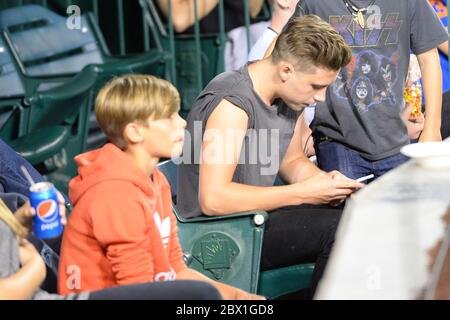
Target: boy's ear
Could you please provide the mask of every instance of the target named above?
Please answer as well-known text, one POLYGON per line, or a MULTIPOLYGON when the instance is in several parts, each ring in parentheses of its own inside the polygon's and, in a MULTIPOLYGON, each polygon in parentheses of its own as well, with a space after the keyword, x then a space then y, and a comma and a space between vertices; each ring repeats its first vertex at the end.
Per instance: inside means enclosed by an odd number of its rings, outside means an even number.
POLYGON ((123 132, 124 139, 128 142, 132 144, 136 144, 142 142, 143 138, 144 138, 142 130, 142 126, 136 123, 132 122, 132 123, 127 124, 124 129, 123 132))

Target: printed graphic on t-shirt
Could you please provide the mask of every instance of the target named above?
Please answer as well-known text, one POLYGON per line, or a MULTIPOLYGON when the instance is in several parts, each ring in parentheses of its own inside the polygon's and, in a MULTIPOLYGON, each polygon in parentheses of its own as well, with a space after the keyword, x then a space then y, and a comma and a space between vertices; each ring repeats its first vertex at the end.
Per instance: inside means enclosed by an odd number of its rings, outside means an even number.
POLYGON ((366 25, 364 29, 361 27, 352 15, 330 16, 329 21, 330 25, 334 27, 343 37, 348 45, 353 48, 364 47, 370 47, 391 46, 398 45, 399 41, 399 32, 403 22, 400 18, 400 12, 390 12, 385 14, 381 14, 381 10, 378 6, 374 5, 370 7, 365 16, 366 25))
POLYGON ((381 104, 395 106, 401 97, 397 97, 395 87, 398 81, 397 72, 399 53, 387 54, 389 46, 397 46, 399 42, 399 32, 403 22, 399 18, 400 14, 396 12, 381 14, 380 8, 375 5, 370 8, 366 15, 367 26, 363 29, 354 19, 352 15, 330 16, 329 22, 344 38, 349 45, 354 48, 366 48, 361 51, 354 50, 352 61, 347 67, 342 69, 337 81, 330 87, 331 93, 340 99, 350 100, 352 104, 360 113, 364 113, 381 104), (375 50, 386 54, 377 54, 375 50), (385 47, 387 50, 378 50, 385 47))
MULTIPOLYGON (((156 225, 159 231, 164 248, 167 249, 170 237, 170 233, 171 225, 170 217, 167 217, 161 220, 159 213, 155 212, 153 217, 156 225)), ((154 281, 160 282, 163 281, 171 281, 176 279, 176 273, 172 268, 168 271, 157 272, 155 269, 154 281)))
POLYGON ((375 107, 381 103, 395 106, 399 99, 396 95, 395 87, 398 80, 397 73, 398 55, 395 54, 390 57, 376 54, 370 50, 364 50, 359 53, 354 55, 350 64, 345 68, 343 68, 335 83, 330 86, 331 93, 341 99, 350 100, 355 108, 361 113, 368 112, 370 108, 375 107))
POLYGON ((158 273, 154 276, 154 281, 158 282, 171 281, 175 280, 176 278, 176 274, 175 272, 171 267, 170 271, 166 272, 162 272, 158 273))

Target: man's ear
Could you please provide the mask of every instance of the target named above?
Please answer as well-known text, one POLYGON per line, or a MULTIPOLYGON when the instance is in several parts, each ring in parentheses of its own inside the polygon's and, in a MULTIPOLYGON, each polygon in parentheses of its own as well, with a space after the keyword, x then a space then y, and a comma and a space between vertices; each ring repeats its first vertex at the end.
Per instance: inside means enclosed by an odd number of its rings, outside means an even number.
POLYGON ((291 76, 294 71, 293 67, 290 63, 282 62, 284 63, 280 64, 279 69, 280 78, 282 82, 286 82, 291 76))
POLYGON ((125 140, 130 143, 132 144, 136 144, 142 142, 143 138, 144 138, 142 130, 142 126, 134 122, 131 122, 126 125, 123 131, 123 135, 125 140))

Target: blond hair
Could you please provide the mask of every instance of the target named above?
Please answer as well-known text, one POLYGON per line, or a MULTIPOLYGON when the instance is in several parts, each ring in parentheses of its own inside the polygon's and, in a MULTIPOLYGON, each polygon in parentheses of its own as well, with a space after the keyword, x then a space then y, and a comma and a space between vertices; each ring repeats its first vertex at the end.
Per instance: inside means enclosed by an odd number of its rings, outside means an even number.
POLYGON ((101 128, 113 144, 122 149, 127 148, 127 143, 123 136, 123 131, 126 125, 133 122, 138 122, 147 125, 147 119, 151 116, 155 120, 169 117, 174 113, 179 111, 180 105, 180 98, 177 89, 168 81, 149 75, 126 75, 114 79, 104 86, 97 95, 95 106, 95 111, 97 120, 101 128))
POLYGON ((283 60, 291 62, 302 71, 306 71, 312 67, 322 67, 328 69, 337 71, 348 64, 351 60, 352 54, 351 50, 342 37, 333 27, 315 15, 304 15, 306 16, 297 17, 290 20, 283 31, 277 39, 271 58, 273 63, 277 63, 283 60))
POLYGON ((0 199, 0 219, 4 221, 12 230, 16 235, 23 238, 27 235, 27 232, 25 228, 17 219, 11 211, 6 205, 2 199, 0 199))

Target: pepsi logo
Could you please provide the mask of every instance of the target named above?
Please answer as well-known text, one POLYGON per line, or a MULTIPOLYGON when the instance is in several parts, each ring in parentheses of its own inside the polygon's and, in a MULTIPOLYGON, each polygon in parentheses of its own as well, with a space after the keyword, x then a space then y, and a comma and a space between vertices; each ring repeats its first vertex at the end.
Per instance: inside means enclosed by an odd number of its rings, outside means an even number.
POLYGON ((37 215, 40 220, 46 222, 50 222, 55 219, 55 213, 57 213, 57 205, 56 201, 49 199, 50 200, 45 200, 40 203, 37 208, 37 215))

